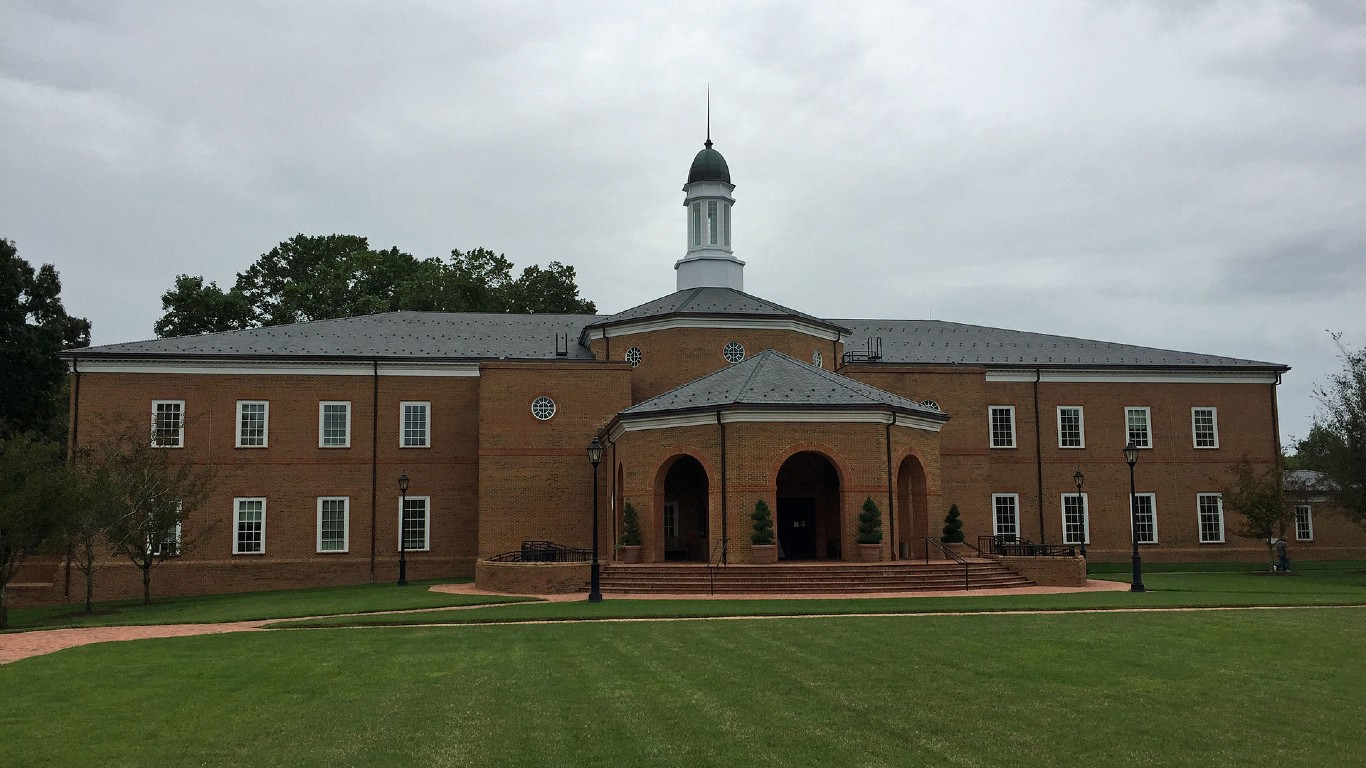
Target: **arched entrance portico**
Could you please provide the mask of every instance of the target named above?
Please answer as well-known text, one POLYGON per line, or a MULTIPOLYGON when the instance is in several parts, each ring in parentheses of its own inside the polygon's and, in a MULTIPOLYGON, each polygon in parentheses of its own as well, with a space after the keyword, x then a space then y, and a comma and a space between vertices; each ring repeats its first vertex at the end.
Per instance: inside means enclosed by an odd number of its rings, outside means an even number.
POLYGON ((779 469, 776 489, 777 509, 776 522, 780 558, 786 560, 836 560, 842 558, 842 511, 839 475, 831 461, 822 454, 804 450, 788 458, 779 469))
POLYGON ((654 526, 660 533, 658 540, 662 542, 662 549, 657 556, 664 560, 707 562, 709 555, 709 479, 705 469, 695 457, 684 454, 668 459, 661 468, 656 484, 654 526))
POLYGON ((900 463, 896 474, 897 506, 897 537, 906 545, 905 549, 913 556, 921 545, 924 537, 934 535, 930 530, 928 503, 928 492, 925 469, 918 457, 909 454, 900 463))

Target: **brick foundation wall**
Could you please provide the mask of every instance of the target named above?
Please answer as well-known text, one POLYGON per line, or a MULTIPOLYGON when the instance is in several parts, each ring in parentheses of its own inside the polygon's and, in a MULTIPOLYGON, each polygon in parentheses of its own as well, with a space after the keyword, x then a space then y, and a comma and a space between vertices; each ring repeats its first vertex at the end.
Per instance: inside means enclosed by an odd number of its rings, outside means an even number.
POLYGON ((583 591, 588 588, 591 575, 589 563, 498 563, 481 560, 475 566, 475 583, 478 588, 486 591, 509 594, 559 594, 583 591))
POLYGON ((1086 585, 1085 561, 1079 557, 998 557, 999 562, 1040 586, 1059 586, 1080 587, 1086 585))

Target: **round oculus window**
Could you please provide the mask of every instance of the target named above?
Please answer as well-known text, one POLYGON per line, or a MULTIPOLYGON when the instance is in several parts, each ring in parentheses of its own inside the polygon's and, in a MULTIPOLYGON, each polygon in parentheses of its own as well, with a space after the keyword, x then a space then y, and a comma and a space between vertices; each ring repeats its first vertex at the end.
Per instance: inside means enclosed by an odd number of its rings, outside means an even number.
POLYGON ((821 350, 814 350, 812 356, 811 360, 813 365, 819 367, 823 367, 823 356, 821 350))
POLYGON ((727 342, 723 349, 723 357, 732 364, 741 362, 745 357, 745 351, 743 345, 738 342, 727 342))
POLYGON ((536 419, 544 421, 552 418, 556 412, 556 404, 551 398, 544 396, 540 396, 533 400, 531 407, 531 412, 536 419))
POLYGON ((921 402, 921 405, 924 407, 934 411, 941 411, 940 407, 937 402, 931 399, 928 399, 921 402))
POLYGON ((626 352, 624 358, 632 367, 639 366, 642 360, 642 351, 637 347, 631 347, 626 352))

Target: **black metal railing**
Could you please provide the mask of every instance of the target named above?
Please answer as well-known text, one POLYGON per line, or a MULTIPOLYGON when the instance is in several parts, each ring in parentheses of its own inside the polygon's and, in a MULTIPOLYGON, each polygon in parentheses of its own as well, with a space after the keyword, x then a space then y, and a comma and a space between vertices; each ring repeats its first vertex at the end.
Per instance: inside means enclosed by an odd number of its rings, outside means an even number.
POLYGON ((522 542, 520 549, 502 553, 489 557, 488 561, 499 562, 527 562, 546 563, 587 562, 591 560, 592 549, 567 546, 548 541, 528 540, 522 542))
POLYGON ((1044 544, 1035 544, 1025 537, 996 535, 994 536, 979 536, 978 550, 989 555, 1015 557, 1076 557, 1076 545, 1044 544))
POLYGON ((947 546, 937 538, 931 537, 924 537, 925 560, 927 564, 930 559, 930 547, 932 545, 945 555, 945 559, 951 560, 964 566, 964 588, 969 589, 970 568, 967 560, 960 555, 951 548, 947 546))
POLYGON ((726 566, 726 561, 717 558, 718 553, 725 551, 728 540, 726 536, 716 541, 709 555, 707 565, 709 584, 709 594, 714 596, 716 568, 726 566))

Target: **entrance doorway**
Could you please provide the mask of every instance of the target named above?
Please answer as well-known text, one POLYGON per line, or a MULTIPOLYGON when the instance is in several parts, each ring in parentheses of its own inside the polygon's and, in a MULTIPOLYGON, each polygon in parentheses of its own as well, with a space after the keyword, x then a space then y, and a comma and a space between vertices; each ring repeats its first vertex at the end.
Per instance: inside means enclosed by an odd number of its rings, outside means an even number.
POLYGON ((926 477, 923 465, 916 456, 908 456, 900 463, 897 473, 897 535, 903 546, 898 550, 912 556, 924 543, 922 538, 933 535, 930 526, 926 477))
POLYGON ((667 465, 662 485, 663 496, 657 523, 663 535, 663 555, 665 560, 707 562, 709 555, 709 516, 708 501, 709 487, 707 474, 700 462, 692 456, 681 455, 667 465))
POLYGON ((784 462, 777 476, 777 528, 780 558, 786 560, 837 560, 842 558, 842 516, 839 478, 834 466, 824 455, 807 451, 795 454, 784 462))

